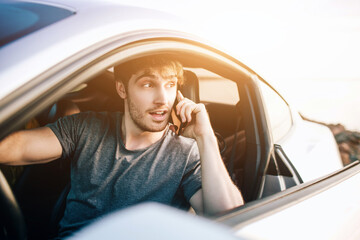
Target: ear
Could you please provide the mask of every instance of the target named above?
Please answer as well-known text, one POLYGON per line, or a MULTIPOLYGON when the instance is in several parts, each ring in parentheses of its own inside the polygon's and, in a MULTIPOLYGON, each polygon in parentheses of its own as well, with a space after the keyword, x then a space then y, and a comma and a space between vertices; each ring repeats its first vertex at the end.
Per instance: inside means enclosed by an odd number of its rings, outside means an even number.
POLYGON ((122 99, 126 99, 126 89, 124 84, 122 84, 124 83, 120 81, 116 81, 116 90, 118 94, 122 99))

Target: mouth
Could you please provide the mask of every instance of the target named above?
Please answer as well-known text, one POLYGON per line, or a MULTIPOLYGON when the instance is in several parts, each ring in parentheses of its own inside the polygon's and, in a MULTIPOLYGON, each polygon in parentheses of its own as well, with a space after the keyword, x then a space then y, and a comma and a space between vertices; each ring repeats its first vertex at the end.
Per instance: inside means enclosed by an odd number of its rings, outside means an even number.
POLYGON ((152 117, 155 121, 164 121, 166 118, 168 112, 167 108, 165 111, 165 109, 163 110, 157 110, 151 111, 149 112, 152 117))

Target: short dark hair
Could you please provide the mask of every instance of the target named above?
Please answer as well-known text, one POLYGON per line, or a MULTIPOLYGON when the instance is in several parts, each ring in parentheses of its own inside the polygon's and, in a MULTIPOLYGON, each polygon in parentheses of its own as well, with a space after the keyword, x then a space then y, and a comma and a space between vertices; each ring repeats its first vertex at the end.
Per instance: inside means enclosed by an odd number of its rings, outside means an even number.
POLYGON ((182 64, 177 60, 173 56, 165 54, 160 54, 156 55, 153 55, 137 58, 120 64, 114 67, 115 79, 117 81, 122 82, 127 89, 128 82, 132 75, 138 72, 139 70, 149 68, 164 68, 168 67, 174 69, 176 72, 176 76, 178 80, 178 84, 181 85, 184 83, 183 68, 182 64))

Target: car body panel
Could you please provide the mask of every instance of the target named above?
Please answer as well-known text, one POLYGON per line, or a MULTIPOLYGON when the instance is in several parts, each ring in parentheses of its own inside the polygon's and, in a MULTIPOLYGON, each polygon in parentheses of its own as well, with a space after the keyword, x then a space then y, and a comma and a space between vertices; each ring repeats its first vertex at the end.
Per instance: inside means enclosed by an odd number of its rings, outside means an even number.
MULTIPOLYGON (((297 182, 297 186, 266 198, 249 203, 226 214, 215 220, 237 229, 236 234, 245 238, 273 239, 278 236, 292 238, 288 230, 279 235, 283 228, 290 229, 294 232, 299 231, 299 227, 313 230, 318 238, 331 236, 322 233, 326 228, 316 226, 315 220, 333 226, 332 220, 339 223, 341 229, 337 230, 333 227, 333 236, 346 236, 342 231, 355 234, 353 226, 359 222, 353 217, 360 216, 358 204, 360 200, 359 194, 354 192, 352 186, 358 189, 360 181, 358 171, 353 171, 351 176, 336 183, 323 184, 323 175, 332 180, 332 174, 343 168, 334 138, 329 129, 318 124, 304 121, 291 106, 293 124, 286 136, 275 143, 272 139, 263 100, 255 80, 267 82, 254 72, 238 61, 194 34, 194 29, 171 15, 155 10, 126 6, 110 1, 63 1, 57 0, 50 4, 75 11, 74 15, 36 31, 0 48, 0 58, 7 61, 0 61, 0 121, 6 128, 23 117, 24 121, 42 110, 45 106, 58 100, 61 96, 100 71, 110 67, 121 59, 150 52, 163 51, 170 49, 175 52, 186 51, 215 58, 227 65, 231 71, 239 72, 239 79, 231 79, 238 84, 242 81, 241 77, 251 79, 246 84, 242 100, 251 105, 245 120, 252 121, 255 134, 248 136, 247 144, 252 146, 257 154, 253 160, 255 170, 248 173, 254 182, 265 174, 275 145, 279 145, 304 182, 297 182), (251 211, 263 211, 262 205, 271 201, 277 203, 283 201, 284 205, 277 204, 255 218, 251 211), (312 191, 310 186, 319 186, 323 189, 300 199, 295 199, 298 193, 312 191), (346 215, 345 211, 354 207, 354 213, 346 215), (339 220, 331 218, 330 212, 336 213, 339 220), (239 214, 243 214, 242 221, 239 220, 239 214), (345 221, 354 221, 346 226, 345 221), (317 217, 308 216, 313 214, 317 217), (24 112, 25 116, 20 115, 24 112)), ((307 230, 298 236, 309 237, 307 230)), ((142 218, 141 211, 136 214, 137 218, 142 218)), ((260 188, 255 184, 250 188, 260 188)), ((343 169, 344 174, 349 169, 343 169)), ((250 189, 256 193, 257 189, 250 189)), ((15 130, 10 128, 4 131, 15 130)))
POLYGON ((298 113, 293 110, 293 126, 289 133, 282 139, 279 142, 275 143, 281 145, 288 158, 289 158, 299 173, 304 182, 310 181, 320 177, 334 172, 342 168, 343 166, 338 148, 332 133, 328 127, 324 126, 301 119, 298 113))
POLYGON ((216 224, 213 222, 197 216, 185 213, 179 210, 155 203, 146 203, 137 205, 124 210, 112 213, 95 223, 75 234, 68 239, 82 239, 86 240, 95 239, 135 239, 133 240, 142 239, 167 240, 199 239, 216 240, 220 239, 227 240, 231 240, 240 239, 233 235, 231 229, 225 226, 216 224))
POLYGON ((360 239, 360 233, 359 227, 360 221, 359 214, 360 216, 360 193, 354 190, 360 188, 360 166, 357 162, 350 173, 344 172, 342 178, 338 183, 329 184, 325 187, 314 193, 310 193, 303 199, 293 199, 291 206, 283 206, 279 212, 275 207, 273 212, 256 220, 250 224, 246 224, 236 231, 236 235, 251 239, 360 239))

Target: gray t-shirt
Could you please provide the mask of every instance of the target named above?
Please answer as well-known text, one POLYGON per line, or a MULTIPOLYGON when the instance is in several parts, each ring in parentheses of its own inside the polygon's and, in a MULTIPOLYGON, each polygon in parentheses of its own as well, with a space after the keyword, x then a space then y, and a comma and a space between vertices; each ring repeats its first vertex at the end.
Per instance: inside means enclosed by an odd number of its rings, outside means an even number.
POLYGON ((121 138, 121 113, 104 113, 87 112, 65 117, 52 124, 48 125, 59 139, 63 149, 62 159, 71 159, 71 188, 67 197, 66 208, 63 218, 60 223, 60 232, 65 233, 71 232, 87 224, 94 219, 109 212, 147 201, 157 202, 183 209, 189 209, 189 200, 201 187, 201 174, 199 154, 196 142, 192 139, 176 135, 168 128, 165 134, 159 141, 144 149, 132 151, 126 149, 121 138))

